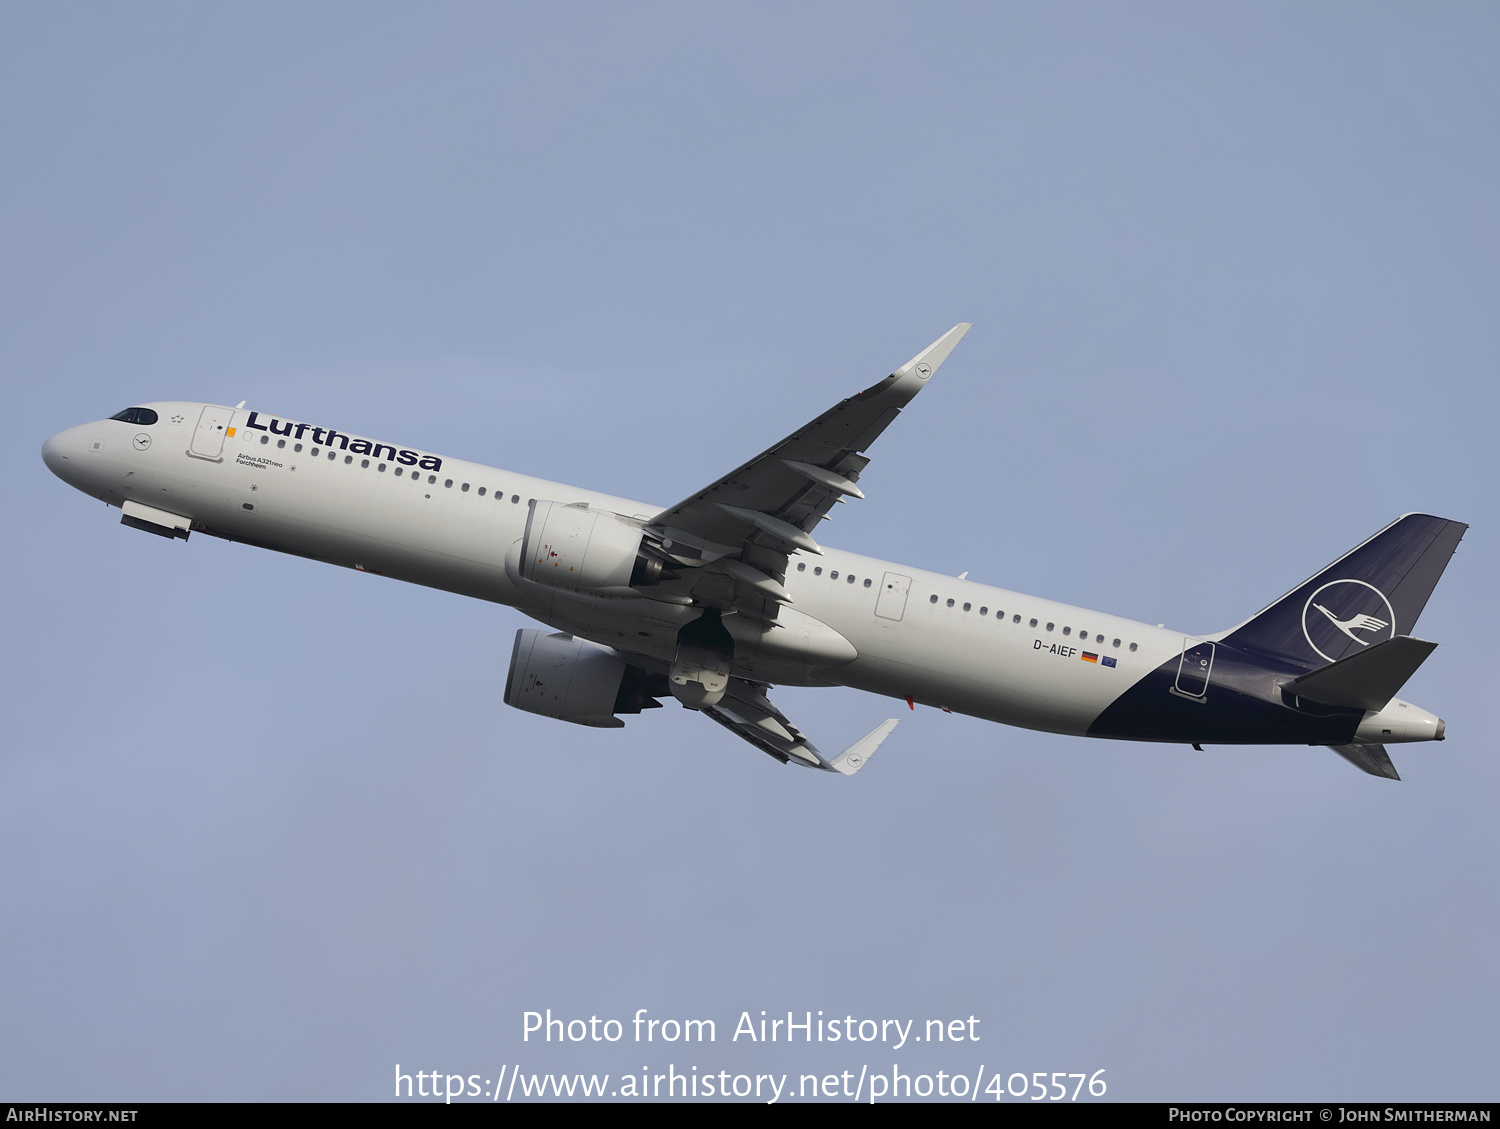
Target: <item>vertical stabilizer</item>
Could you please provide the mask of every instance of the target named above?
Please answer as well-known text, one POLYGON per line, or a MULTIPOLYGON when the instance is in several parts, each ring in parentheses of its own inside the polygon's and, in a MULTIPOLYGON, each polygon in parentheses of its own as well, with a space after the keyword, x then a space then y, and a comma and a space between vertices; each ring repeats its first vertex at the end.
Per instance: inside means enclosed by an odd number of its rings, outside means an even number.
POLYGON ((1409 635, 1468 525, 1425 514, 1406 514, 1222 638, 1225 643, 1287 663, 1292 668, 1307 670, 1320 668, 1400 635, 1409 635))

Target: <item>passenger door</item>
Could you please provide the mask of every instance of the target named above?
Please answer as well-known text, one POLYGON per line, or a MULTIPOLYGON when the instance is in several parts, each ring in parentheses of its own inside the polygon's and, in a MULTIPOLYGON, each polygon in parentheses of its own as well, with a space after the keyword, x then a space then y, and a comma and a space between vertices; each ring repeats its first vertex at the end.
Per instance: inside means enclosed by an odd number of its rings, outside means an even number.
POLYGON ((192 439, 189 453, 197 457, 218 461, 222 458, 222 449, 227 430, 235 409, 221 406, 207 405, 203 409, 192 439))
POLYGON ((1215 650, 1214 643, 1186 637, 1173 689, 1180 695, 1202 701, 1205 697, 1211 675, 1215 650))

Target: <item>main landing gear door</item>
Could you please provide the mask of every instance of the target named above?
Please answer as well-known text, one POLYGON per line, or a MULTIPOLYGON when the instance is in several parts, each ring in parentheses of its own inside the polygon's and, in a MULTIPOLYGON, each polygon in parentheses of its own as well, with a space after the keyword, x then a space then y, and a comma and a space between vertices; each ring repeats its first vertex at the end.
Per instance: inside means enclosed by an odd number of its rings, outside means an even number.
POLYGON ((887 572, 881 582, 882 586, 875 608, 875 616, 899 622, 903 616, 911 584, 911 577, 887 572))
POLYGON ((1173 692, 1198 701, 1204 701, 1210 680, 1215 650, 1214 643, 1185 637, 1183 651, 1179 664, 1173 692))
POLYGON ((197 457, 217 461, 221 460, 224 440, 234 412, 233 408, 209 405, 203 409, 188 453, 197 457))

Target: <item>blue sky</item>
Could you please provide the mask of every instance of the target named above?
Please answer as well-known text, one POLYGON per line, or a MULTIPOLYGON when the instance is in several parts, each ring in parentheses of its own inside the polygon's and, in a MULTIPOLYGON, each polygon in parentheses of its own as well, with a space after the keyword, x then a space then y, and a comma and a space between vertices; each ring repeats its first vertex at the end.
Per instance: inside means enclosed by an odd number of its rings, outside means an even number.
MULTIPOLYGON (((973 5, 11 4, 0 11, 0 355, 11 436, 0 456, 12 492, 0 792, 0 1099, 382 1099, 397 1064, 491 1077, 501 1063, 533 1070, 787 1070, 1106 1071, 1121 1099, 1493 1100, 1498 768, 1483 711, 1494 687, 1494 433, 1500 252, 1495 9, 1483 4, 973 5), (601 733, 520 714, 499 701, 518 612, 234 545, 142 537, 47 473, 37 449, 52 431, 154 398, 236 402, 647 501, 674 502, 903 361, 959 319, 976 325, 933 384, 873 449, 864 491, 819 538, 840 547, 1200 633, 1234 624, 1406 510, 1472 524, 1419 629, 1442 644, 1403 694, 1448 720, 1447 743, 1392 751, 1405 782, 1375 781, 1319 748, 1190 749, 1069 740, 918 710, 853 781, 784 769, 689 712, 670 707, 601 733), (726 1039, 741 1010, 981 1020, 982 1042, 956 1048, 749 1047, 726 1039), (525 1009, 568 1015, 713 1017, 721 1041, 697 1050, 522 1043, 525 1009)), ((795 691, 776 700, 822 748, 837 748, 895 711, 856 691, 795 691)))

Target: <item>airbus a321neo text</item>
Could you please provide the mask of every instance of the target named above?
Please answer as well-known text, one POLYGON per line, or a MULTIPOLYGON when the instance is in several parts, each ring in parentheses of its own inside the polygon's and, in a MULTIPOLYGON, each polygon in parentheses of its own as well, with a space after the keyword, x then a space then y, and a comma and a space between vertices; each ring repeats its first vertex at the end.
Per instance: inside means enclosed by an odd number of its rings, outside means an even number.
POLYGON ((503 700, 513 707, 564 721, 609 728, 671 696, 780 761, 852 775, 897 724, 888 719, 837 754, 821 752, 769 699, 774 685, 847 686, 1003 723, 1073 736, 1193 744, 1326 745, 1366 772, 1398 780, 1387 744, 1444 739, 1442 719, 1394 696, 1435 647, 1411 631, 1467 526, 1427 514, 1406 514, 1237 627, 1195 636, 823 546, 812 535, 835 503, 857 498, 869 448, 928 382, 970 326, 961 323, 887 377, 842 402, 749 461, 667 509, 348 433, 263 410, 188 402, 146 403, 54 435, 42 446, 45 463, 61 480, 123 511, 123 525, 171 539, 203 533, 512 606, 554 629, 517 631, 503 700))

